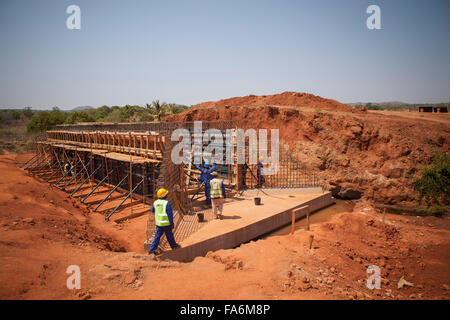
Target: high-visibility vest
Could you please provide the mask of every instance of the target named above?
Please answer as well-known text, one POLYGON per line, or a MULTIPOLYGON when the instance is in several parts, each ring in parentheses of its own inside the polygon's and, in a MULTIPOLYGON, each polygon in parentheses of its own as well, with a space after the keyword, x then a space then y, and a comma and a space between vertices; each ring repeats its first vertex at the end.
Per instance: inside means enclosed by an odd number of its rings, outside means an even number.
POLYGON ((167 200, 159 199, 155 201, 153 205, 155 209, 155 219, 156 225, 161 227, 170 225, 170 223, 166 210, 168 202, 167 200))
POLYGON ((210 181, 211 190, 210 191, 210 198, 214 199, 219 198, 223 198, 222 189, 222 185, 223 181, 221 179, 215 178, 210 181))
POLYGON ((65 174, 66 173, 68 173, 69 169, 70 171, 70 172, 73 177, 74 173, 74 167, 73 169, 72 166, 72 164, 67 162, 64 167, 65 174), (70 170, 71 169, 72 168, 72 169, 73 170, 70 170))

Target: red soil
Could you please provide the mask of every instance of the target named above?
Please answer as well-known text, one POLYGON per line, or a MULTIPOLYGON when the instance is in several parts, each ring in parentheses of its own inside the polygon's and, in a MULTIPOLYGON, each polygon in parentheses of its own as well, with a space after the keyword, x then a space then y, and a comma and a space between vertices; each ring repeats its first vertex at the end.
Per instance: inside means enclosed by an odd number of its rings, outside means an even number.
POLYGON ((334 111, 339 111, 358 112, 358 111, 348 106, 334 100, 321 98, 321 97, 306 93, 290 92, 285 92, 280 94, 256 96, 255 95, 251 95, 243 97, 236 97, 213 102, 206 102, 196 105, 191 109, 194 110, 214 107, 237 106, 286 106, 297 107, 316 108, 334 111))
POLYGON ((242 245, 235 249, 216 251, 187 263, 154 260, 145 254, 120 252, 125 249, 142 247, 142 239, 133 238, 134 233, 145 235, 145 223, 137 223, 142 230, 122 228, 129 235, 128 240, 108 222, 97 218, 96 214, 70 201, 65 193, 36 180, 14 165, 15 161, 24 161, 27 156, 0 156, 0 299, 272 299, 449 299, 450 219, 430 217, 422 218, 387 215, 386 222, 382 222, 381 215, 374 212, 369 203, 361 203, 354 212, 336 215, 329 222, 313 225, 310 232, 300 230, 294 235, 273 237, 242 245), (381 290, 371 290, 366 287, 367 269, 371 264, 381 267, 381 290), (79 265, 81 270, 81 289, 69 290, 66 286, 68 265, 79 265), (397 284, 401 276, 415 285, 398 289, 397 284), (314 235, 313 249, 307 247, 310 234, 314 235))
POLYGON ((361 191, 365 198, 388 204, 416 205, 416 195, 412 188, 412 177, 417 177, 420 173, 423 165, 428 163, 435 150, 450 151, 450 118, 448 114, 417 115, 413 112, 361 112, 334 101, 314 96, 302 94, 298 97, 291 92, 272 96, 235 98, 201 104, 180 114, 168 116, 163 121, 193 121, 240 120, 243 128, 257 128, 278 129, 282 145, 291 149, 306 169, 316 173, 330 190, 351 189, 361 191), (298 105, 287 106, 259 105, 269 101, 277 101, 284 104, 298 102, 298 105))
MULTIPOLYGON (((450 218, 430 217, 419 218, 387 214, 385 223, 373 209, 371 201, 362 201, 353 212, 336 215, 330 221, 312 226, 311 231, 287 236, 278 236, 242 245, 235 249, 212 252, 189 263, 155 261, 143 252, 142 245, 145 238, 147 215, 119 224, 106 222, 101 214, 91 212, 63 192, 33 178, 13 164, 25 161, 30 155, 0 155, 0 299, 133 299, 411 299, 449 299, 450 279, 448 268, 450 261, 450 218), (69 291, 66 286, 68 265, 79 265, 82 273, 82 289, 69 291), (367 269, 371 264, 381 267, 382 284, 380 291, 366 288, 367 269), (415 285, 396 288, 401 277, 415 285), (313 249, 307 248, 310 233, 314 235, 313 249)), ((284 93, 275 96, 234 98, 218 102, 201 104, 182 114, 166 117, 165 121, 175 121, 241 119, 254 128, 278 128, 282 140, 294 150, 297 157, 309 170, 318 172, 327 185, 354 188, 364 192, 364 197, 387 203, 415 201, 408 175, 417 175, 423 163, 428 161, 434 148, 449 150, 449 118, 444 115, 411 116, 407 113, 364 113, 350 109, 334 101, 303 94, 284 93)))

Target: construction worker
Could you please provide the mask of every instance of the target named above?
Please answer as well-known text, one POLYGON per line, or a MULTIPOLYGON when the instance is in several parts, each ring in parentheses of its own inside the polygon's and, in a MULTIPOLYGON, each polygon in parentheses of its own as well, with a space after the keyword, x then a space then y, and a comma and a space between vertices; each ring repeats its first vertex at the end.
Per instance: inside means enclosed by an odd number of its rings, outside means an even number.
POLYGON ((162 188, 157 191, 158 200, 155 201, 150 211, 155 214, 156 233, 153 240, 152 244, 149 249, 149 254, 154 254, 157 249, 159 245, 160 239, 163 234, 165 234, 168 241, 173 250, 181 246, 176 243, 172 230, 174 228, 172 208, 169 201, 166 199, 168 192, 168 190, 162 188))
POLYGON ((246 182, 246 175, 249 167, 248 166, 245 162, 243 165, 242 163, 242 187, 245 188, 247 187, 246 182))
POLYGON ((213 178, 210 182, 210 195, 212 203, 213 212, 215 215, 216 219, 218 219, 222 220, 223 218, 222 212, 223 210, 223 199, 226 198, 225 188, 223 182, 223 180, 218 178, 218 173, 216 172, 212 172, 211 174, 213 178))
POLYGON ((67 161, 64 166, 65 173, 68 173, 68 176, 72 176, 74 175, 74 171, 73 164, 68 161, 67 161))
POLYGON ((198 165, 196 165, 196 167, 201 173, 200 179, 202 183, 204 185, 206 201, 206 206, 211 206, 210 191, 210 182, 212 179, 211 173, 215 171, 218 167, 214 164, 210 169, 210 167, 208 163, 204 163, 203 168, 198 165))
POLYGON ((257 183, 256 187, 260 189, 265 182, 265 178, 262 175, 262 171, 263 165, 262 160, 263 162, 263 156, 259 157, 259 160, 257 164, 257 183))

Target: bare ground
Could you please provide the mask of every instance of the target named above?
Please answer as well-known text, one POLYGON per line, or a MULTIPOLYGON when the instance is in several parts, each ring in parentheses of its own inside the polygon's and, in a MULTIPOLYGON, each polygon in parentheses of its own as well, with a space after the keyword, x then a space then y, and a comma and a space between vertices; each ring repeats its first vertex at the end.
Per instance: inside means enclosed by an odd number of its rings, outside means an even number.
POLYGON ((388 214, 384 223, 381 215, 373 210, 370 201, 361 201, 352 213, 337 214, 328 222, 313 225, 310 232, 300 231, 294 235, 278 236, 245 244, 235 249, 212 252, 189 263, 183 263, 155 260, 143 253, 142 245, 145 234, 146 215, 131 223, 120 225, 105 221, 102 216, 72 202, 67 194, 29 176, 14 164, 26 160, 26 155, 2 155, 0 159, 0 299, 275 299, 449 299, 450 279, 448 268, 450 261, 450 218, 398 216, 388 214), (71 265, 79 265, 81 270, 81 290, 68 290, 66 268, 71 265), (381 290, 366 288, 367 269, 372 264, 381 268, 381 290), (398 282, 401 277, 414 285, 398 289, 398 282), (309 235, 314 235, 313 248, 308 249, 309 235))

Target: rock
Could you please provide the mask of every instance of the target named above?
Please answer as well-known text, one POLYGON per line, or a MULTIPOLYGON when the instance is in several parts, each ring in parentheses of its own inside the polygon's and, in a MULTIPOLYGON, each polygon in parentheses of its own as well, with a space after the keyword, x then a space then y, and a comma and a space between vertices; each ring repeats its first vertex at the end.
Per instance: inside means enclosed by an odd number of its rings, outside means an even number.
POLYGON ((341 190, 341 187, 339 186, 335 186, 331 188, 330 189, 329 191, 331 192, 333 197, 339 196, 338 195, 341 190))
POLYGON ((400 280, 399 280, 397 285, 398 289, 404 288, 403 287, 404 285, 413 287, 414 285, 414 284, 409 282, 405 280, 403 276, 402 276, 400 280))
POLYGON ((105 272, 103 276, 103 279, 106 280, 112 280, 120 278, 120 275, 122 275, 118 272, 105 272))
POLYGON ((340 189, 341 190, 337 193, 337 197, 338 197, 345 200, 349 200, 360 199, 362 194, 360 191, 349 188, 344 187, 340 189))
POLYGON ((444 284, 442 285, 443 289, 444 289, 448 291, 450 290, 450 287, 446 284, 444 284))
POLYGON ((128 273, 123 276, 123 283, 126 285, 130 285, 134 283, 137 279, 136 275, 133 273, 128 273))
POLYGON ((402 270, 405 268, 399 263, 397 263, 395 267, 397 268, 395 269, 402 270))
POLYGON ((30 224, 30 225, 34 225, 35 223, 34 219, 32 218, 25 218, 21 220, 23 221, 22 222, 30 224))
POLYGON ((398 178, 402 177, 402 176, 404 172, 403 164, 400 162, 396 160, 390 160, 386 161, 381 169, 381 172, 385 177, 390 178, 398 179, 398 178))

